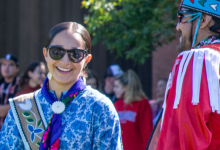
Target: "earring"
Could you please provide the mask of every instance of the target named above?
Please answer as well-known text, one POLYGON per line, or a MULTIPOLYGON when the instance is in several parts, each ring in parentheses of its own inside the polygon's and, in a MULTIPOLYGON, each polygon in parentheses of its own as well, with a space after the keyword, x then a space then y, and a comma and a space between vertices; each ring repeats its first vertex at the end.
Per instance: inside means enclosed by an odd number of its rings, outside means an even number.
POLYGON ((47 76, 50 81, 52 79, 52 75, 49 71, 47 75, 47 76))
POLYGON ((83 76, 83 81, 85 85, 86 83, 86 77, 83 76))

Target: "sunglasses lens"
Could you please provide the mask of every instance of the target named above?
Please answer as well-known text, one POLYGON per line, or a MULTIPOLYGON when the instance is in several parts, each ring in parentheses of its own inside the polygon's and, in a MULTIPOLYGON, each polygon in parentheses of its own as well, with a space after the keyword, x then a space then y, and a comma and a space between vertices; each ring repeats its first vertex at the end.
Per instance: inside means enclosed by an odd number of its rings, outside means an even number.
POLYGON ((76 49, 74 50, 70 50, 68 53, 69 58, 72 62, 77 63, 81 61, 84 57, 84 55, 83 50, 80 50, 76 49))
POLYGON ((180 23, 181 22, 183 17, 185 17, 183 15, 178 13, 177 18, 178 16, 178 22, 180 23))
POLYGON ((179 17, 178 20, 179 24, 182 20, 182 17, 179 17))
POLYGON ((50 57, 55 60, 59 60, 62 59, 65 54, 65 52, 62 48, 56 47, 51 47, 49 50, 50 57))

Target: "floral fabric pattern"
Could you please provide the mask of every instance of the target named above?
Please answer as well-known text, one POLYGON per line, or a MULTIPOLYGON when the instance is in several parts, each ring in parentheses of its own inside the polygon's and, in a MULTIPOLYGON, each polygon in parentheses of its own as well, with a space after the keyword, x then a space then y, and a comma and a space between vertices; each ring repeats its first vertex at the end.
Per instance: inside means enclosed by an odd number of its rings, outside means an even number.
MULTIPOLYGON (((60 150, 71 149, 71 150, 78 149, 76 150, 85 149, 95 149, 93 150, 102 149, 110 149, 119 150, 123 149, 121 138, 121 131, 119 118, 117 113, 111 101, 106 97, 97 91, 88 86, 85 90, 76 97, 61 115, 62 115, 62 133, 60 137, 60 150)), ((8 150, 11 149, 16 150, 24 149, 24 145, 19 132, 13 116, 10 109, 0 133, 0 149, 8 150)), ((37 96, 38 97, 45 117, 48 123, 53 113, 50 105, 43 96, 40 90, 37 96)))

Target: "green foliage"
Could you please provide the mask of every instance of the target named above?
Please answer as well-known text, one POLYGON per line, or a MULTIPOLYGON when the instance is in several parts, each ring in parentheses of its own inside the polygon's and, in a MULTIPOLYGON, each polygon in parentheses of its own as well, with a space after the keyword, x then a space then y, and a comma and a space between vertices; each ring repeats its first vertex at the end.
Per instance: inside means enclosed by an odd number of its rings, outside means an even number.
POLYGON ((92 45, 96 44, 98 41, 102 40, 109 50, 113 51, 117 51, 118 57, 126 56, 127 59, 132 59, 136 62, 143 64, 145 61, 145 59, 151 55, 151 51, 162 44, 172 40, 174 38, 175 20, 178 5, 175 0, 82 0, 82 7, 88 9, 88 14, 84 18, 84 22, 87 26, 87 28, 93 37, 92 38, 92 45))

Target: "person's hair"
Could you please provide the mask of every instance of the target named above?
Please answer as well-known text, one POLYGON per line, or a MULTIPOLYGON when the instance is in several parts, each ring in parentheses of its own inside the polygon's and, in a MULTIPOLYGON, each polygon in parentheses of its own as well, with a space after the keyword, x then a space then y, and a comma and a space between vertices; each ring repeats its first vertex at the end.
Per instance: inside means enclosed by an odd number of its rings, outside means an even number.
POLYGON ((99 89, 99 80, 97 76, 94 72, 95 71, 89 70, 88 71, 88 75, 87 80, 90 79, 95 78, 96 82, 97 89, 99 89))
POLYGON ((115 80, 119 80, 120 83, 124 86, 126 86, 126 92, 125 90, 124 101, 127 105, 128 104, 134 101, 139 101, 146 97, 145 93, 143 91, 141 83, 139 78, 135 72, 132 70, 130 69, 126 72, 125 72, 122 74, 115 77, 115 80))
MULTIPOLYGON (((55 36, 59 33, 65 30, 68 30, 72 32, 72 33, 76 33, 80 34, 85 44, 85 50, 87 50, 89 55, 90 53, 91 55, 91 39, 90 35, 86 29, 85 27, 78 23, 74 22, 63 22, 61 23, 60 23, 55 26, 50 30, 45 44, 46 49, 48 45, 49 46, 55 36)), ((81 75, 85 77, 87 76, 88 69, 87 68, 87 67, 83 69, 83 73, 81 75)))
POLYGON ((19 81, 19 86, 20 90, 24 88, 25 88, 28 83, 30 78, 28 74, 29 71, 34 72, 34 71, 37 67, 41 65, 41 62, 35 61, 37 62, 31 62, 27 67, 25 71, 21 77, 19 81))
POLYGON ((220 35, 220 18, 212 16, 213 21, 214 19, 215 24, 208 29, 211 31, 217 33, 220 35))
POLYGON ((72 33, 76 33, 80 34, 85 43, 85 49, 88 50, 88 53, 91 54, 91 39, 90 35, 86 29, 86 28, 81 25, 81 24, 74 22, 63 22, 61 23, 60 23, 53 27, 49 32, 45 45, 45 47, 49 46, 55 36, 59 33, 65 30, 68 30, 72 32, 72 33))

